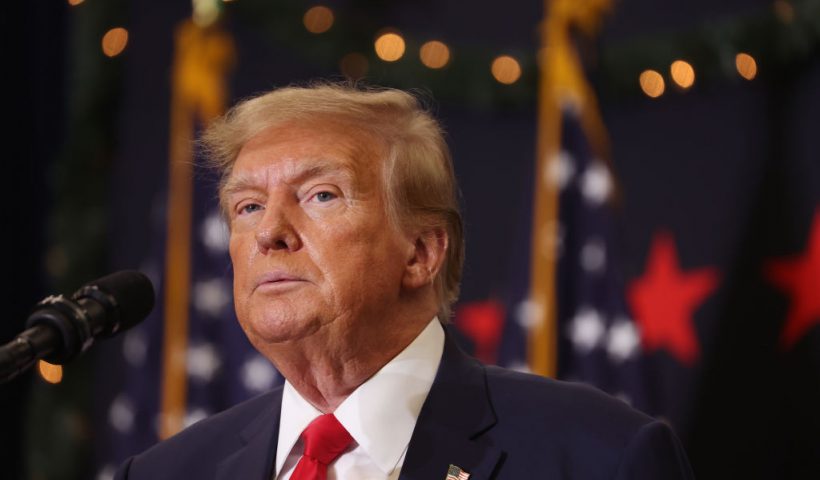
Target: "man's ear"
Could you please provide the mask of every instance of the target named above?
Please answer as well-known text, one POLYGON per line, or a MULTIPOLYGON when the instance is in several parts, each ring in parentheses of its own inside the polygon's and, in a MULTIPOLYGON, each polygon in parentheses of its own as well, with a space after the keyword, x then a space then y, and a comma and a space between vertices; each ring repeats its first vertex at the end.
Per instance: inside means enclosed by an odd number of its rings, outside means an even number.
POLYGON ((414 289, 433 283, 445 260, 449 239, 446 231, 442 226, 418 232, 413 240, 413 248, 409 256, 402 283, 405 288, 414 289))

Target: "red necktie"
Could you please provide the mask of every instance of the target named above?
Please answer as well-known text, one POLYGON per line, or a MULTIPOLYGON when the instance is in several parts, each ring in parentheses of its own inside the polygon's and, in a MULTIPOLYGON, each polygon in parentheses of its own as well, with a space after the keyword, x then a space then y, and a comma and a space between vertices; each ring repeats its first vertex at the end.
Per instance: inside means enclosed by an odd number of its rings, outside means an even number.
POLYGON ((337 420, 333 414, 325 414, 318 417, 306 427, 301 436, 304 446, 304 452, 290 478, 292 480, 326 480, 327 472, 327 466, 332 462, 349 446, 353 439, 341 423, 337 420))

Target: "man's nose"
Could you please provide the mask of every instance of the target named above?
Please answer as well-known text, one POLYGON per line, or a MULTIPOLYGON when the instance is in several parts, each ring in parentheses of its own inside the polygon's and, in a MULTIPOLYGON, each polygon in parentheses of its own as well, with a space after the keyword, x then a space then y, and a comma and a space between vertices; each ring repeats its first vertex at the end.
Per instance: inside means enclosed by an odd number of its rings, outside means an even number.
POLYGON ((289 252, 295 251, 301 248, 301 240, 298 233, 291 220, 292 215, 288 208, 277 205, 275 206, 267 206, 261 220, 256 229, 255 236, 260 252, 265 253, 270 250, 281 250, 289 252))

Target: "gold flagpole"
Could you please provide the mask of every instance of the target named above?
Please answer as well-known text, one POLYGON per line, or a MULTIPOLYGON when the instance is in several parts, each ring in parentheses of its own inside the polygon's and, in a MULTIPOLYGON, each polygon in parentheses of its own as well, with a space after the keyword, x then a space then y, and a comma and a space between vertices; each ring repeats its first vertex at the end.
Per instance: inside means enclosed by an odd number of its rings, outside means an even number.
POLYGON ((596 30, 602 13, 609 8, 610 0, 545 0, 545 18, 541 26, 541 48, 539 52, 540 74, 538 93, 539 102, 536 153, 535 199, 532 234, 529 304, 527 311, 529 329, 528 360, 530 369, 537 374, 554 377, 557 369, 556 269, 557 261, 556 255, 558 219, 558 187, 553 178, 559 151, 562 128, 562 109, 568 105, 580 112, 582 126, 589 137, 593 147, 596 151, 606 150, 606 136, 591 87, 587 84, 579 57, 572 40, 572 28, 576 27, 589 33, 596 30))
POLYGON ((167 438, 181 430, 184 426, 187 386, 186 354, 187 350, 191 269, 191 244, 194 152, 192 147, 197 123, 205 124, 222 113, 226 105, 227 91, 225 78, 235 59, 232 39, 218 24, 220 0, 194 0, 194 18, 183 22, 176 28, 170 116, 169 175, 167 215, 167 233, 165 265, 163 362, 160 421, 160 439, 167 438))

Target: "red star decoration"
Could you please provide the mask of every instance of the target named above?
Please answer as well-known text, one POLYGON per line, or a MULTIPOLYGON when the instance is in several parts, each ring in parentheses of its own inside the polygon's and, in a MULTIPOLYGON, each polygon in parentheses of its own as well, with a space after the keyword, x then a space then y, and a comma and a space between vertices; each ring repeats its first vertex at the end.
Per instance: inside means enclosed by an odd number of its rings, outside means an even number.
POLYGON ((766 269, 766 273, 770 281, 787 292, 791 300, 791 304, 780 340, 781 348, 790 349, 814 326, 820 324, 820 208, 815 213, 805 252, 799 256, 770 262, 766 269))
POLYGON ((497 356, 505 314, 504 307, 498 300, 490 299, 489 300, 472 302, 462 305, 457 309, 455 323, 459 330, 475 342, 475 356, 483 362, 491 364, 495 363, 497 356))
POLYGON ((627 293, 627 298, 641 330, 643 347, 647 351, 665 348, 682 363, 690 365, 698 358, 700 350, 693 324, 693 312, 717 286, 718 276, 717 270, 713 268, 703 268, 685 273, 681 271, 673 238, 669 233, 660 233, 655 235, 648 257, 646 270, 642 277, 630 283, 627 293))

